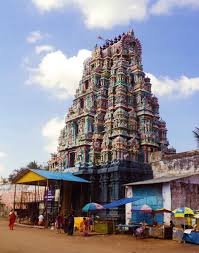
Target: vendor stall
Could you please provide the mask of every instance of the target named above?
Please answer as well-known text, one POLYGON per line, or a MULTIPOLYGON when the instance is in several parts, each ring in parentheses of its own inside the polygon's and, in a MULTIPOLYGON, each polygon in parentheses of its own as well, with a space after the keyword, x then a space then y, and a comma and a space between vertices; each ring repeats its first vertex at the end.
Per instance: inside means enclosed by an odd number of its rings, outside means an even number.
POLYGON ((114 229, 114 222, 112 221, 101 220, 97 220, 94 225, 95 231, 96 233, 105 234, 112 234, 114 229))
POLYGON ((184 233, 183 228, 178 227, 174 227, 173 230, 173 240, 180 242, 182 241, 183 233, 184 233))
POLYGON ((88 181, 79 177, 75 176, 71 173, 59 172, 55 172, 37 169, 26 169, 20 173, 14 178, 12 183, 15 184, 15 190, 13 207, 15 211, 17 208, 17 203, 15 197, 17 189, 17 185, 29 185, 34 186, 34 197, 30 202, 28 197, 24 200, 24 192, 21 192, 20 211, 19 215, 26 216, 28 220, 28 224, 37 224, 39 214, 43 214, 46 227, 55 222, 55 218, 59 213, 66 214, 71 208, 75 208, 78 201, 79 206, 83 201, 83 195, 81 194, 83 187, 88 191, 89 189, 88 185, 88 181))
POLYGON ((116 235, 118 233, 133 234, 132 235, 134 234, 136 229, 140 227, 140 224, 131 224, 127 225, 119 224, 120 225, 116 225, 115 227, 115 231, 116 235))

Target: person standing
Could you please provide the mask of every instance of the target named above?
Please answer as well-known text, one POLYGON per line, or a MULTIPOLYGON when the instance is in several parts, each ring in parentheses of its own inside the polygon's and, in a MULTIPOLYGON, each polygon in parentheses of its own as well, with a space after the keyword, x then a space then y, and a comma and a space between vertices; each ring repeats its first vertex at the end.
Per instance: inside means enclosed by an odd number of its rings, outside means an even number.
POLYGON ((44 218, 43 214, 40 214, 38 218, 38 225, 40 226, 44 225, 44 218))
POLYGON ((89 228, 89 220, 87 220, 84 216, 83 221, 83 236, 88 236, 89 228))
POLYGON ((175 225, 171 219, 170 221, 170 227, 172 230, 175 226, 175 225))
POLYGON ((56 225, 57 233, 61 233, 61 229, 63 228, 63 217, 60 213, 56 218, 56 223, 55 221, 56 225))
POLYGON ((73 235, 74 229, 74 211, 71 211, 70 215, 68 217, 68 235, 73 235))
POLYGON ((94 225, 93 227, 94 224, 93 217, 90 215, 88 219, 88 221, 89 231, 92 232, 94 231, 94 225))
POLYGON ((9 226, 10 230, 13 230, 14 229, 14 225, 16 218, 16 216, 14 210, 12 209, 9 214, 9 226))
POLYGON ((65 214, 63 222, 63 227, 64 233, 67 233, 68 231, 68 218, 65 214))

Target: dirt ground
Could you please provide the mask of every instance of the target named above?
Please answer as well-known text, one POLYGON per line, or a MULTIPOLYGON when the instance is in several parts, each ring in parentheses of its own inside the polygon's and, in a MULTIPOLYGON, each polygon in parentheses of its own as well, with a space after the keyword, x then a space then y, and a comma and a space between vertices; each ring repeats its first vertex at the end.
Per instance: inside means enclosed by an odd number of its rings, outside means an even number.
POLYGON ((148 239, 140 239, 136 240, 133 236, 127 235, 95 235, 88 237, 84 237, 77 234, 73 236, 68 236, 65 234, 57 234, 56 232, 45 229, 27 228, 16 226, 13 231, 8 231, 8 223, 4 220, 0 220, 0 253, 53 253, 57 252, 70 253, 136 253, 171 253, 175 252, 184 253, 199 253, 199 246, 190 244, 183 244, 170 240, 148 239))

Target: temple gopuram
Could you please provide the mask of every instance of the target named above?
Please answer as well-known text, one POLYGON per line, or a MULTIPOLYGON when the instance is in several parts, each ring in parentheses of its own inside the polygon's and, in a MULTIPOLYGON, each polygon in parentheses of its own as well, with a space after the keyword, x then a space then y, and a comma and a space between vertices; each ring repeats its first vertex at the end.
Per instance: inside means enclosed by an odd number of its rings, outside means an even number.
MULTIPOLYGON (((138 181, 153 178, 152 170, 148 162, 150 156, 152 152, 159 151, 169 152, 168 145, 166 123, 160 118, 158 98, 152 95, 150 78, 147 77, 143 70, 142 61, 142 49, 140 41, 136 38, 133 31, 131 31, 107 41, 103 46, 96 46, 92 53, 92 56, 84 62, 84 69, 82 79, 81 79, 72 104, 65 118, 65 125, 59 136, 58 151, 49 162, 49 166, 51 170, 60 170, 72 172, 91 181, 91 195, 87 201, 97 202, 103 204, 124 197, 124 189, 123 184, 134 181, 138 181)), ((106 215, 114 215, 119 217, 120 208, 107 212, 106 215)))

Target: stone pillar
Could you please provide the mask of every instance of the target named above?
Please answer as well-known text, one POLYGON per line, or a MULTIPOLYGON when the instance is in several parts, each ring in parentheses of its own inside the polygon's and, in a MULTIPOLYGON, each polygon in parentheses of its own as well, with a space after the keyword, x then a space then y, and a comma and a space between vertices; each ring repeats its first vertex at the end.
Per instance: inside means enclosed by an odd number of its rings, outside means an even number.
POLYGON ((146 164, 147 160, 147 147, 144 146, 143 148, 144 152, 144 161, 146 164))
POLYGON ((99 179, 99 183, 98 187, 99 189, 98 188, 99 198, 99 202, 103 202, 104 196, 103 180, 103 174, 100 174, 99 179))
POLYGON ((109 179, 108 174, 103 174, 103 192, 104 190, 103 197, 103 202, 106 203, 108 202, 108 183, 109 179))
POLYGON ((90 200, 88 201, 93 202, 98 202, 99 196, 99 191, 98 187, 99 187, 98 181, 96 177, 96 175, 92 174, 90 177, 91 184, 90 185, 90 200))

